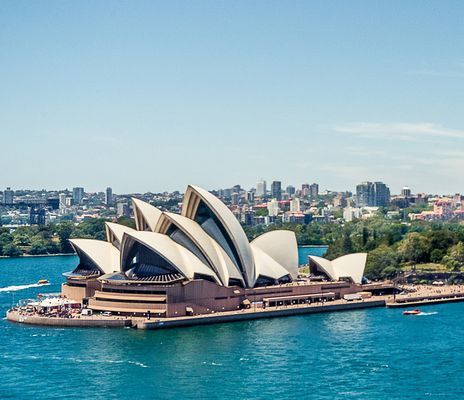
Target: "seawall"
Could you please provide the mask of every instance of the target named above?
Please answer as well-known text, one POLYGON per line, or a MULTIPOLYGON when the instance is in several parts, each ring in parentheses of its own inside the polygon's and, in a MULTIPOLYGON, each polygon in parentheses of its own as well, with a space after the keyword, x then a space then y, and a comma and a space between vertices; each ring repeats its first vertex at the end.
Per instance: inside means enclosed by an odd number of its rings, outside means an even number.
POLYGON ((109 318, 107 319, 95 317, 83 318, 66 318, 48 317, 23 315, 15 311, 8 311, 6 316, 8 320, 13 322, 33 325, 37 325, 59 327, 95 327, 116 328, 132 326, 132 319, 121 319, 109 318))
POLYGON ((275 309, 268 309, 257 311, 252 311, 246 310, 234 312, 208 315, 171 318, 160 320, 142 320, 136 322, 136 327, 140 329, 161 329, 201 325, 252 320, 266 318, 272 318, 317 313, 352 310, 386 306, 384 300, 372 300, 370 301, 356 302, 320 305, 318 306, 311 305, 303 307, 299 306, 275 309))

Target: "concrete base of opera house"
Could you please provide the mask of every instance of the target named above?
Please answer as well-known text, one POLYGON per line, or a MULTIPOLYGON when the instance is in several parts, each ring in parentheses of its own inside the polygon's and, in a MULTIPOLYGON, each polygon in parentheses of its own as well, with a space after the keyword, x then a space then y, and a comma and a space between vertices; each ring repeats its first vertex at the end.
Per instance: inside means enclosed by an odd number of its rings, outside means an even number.
POLYGON ((33 315, 26 315, 14 309, 8 311, 6 315, 8 321, 30 325, 38 325, 56 327, 96 327, 113 328, 130 327, 134 325, 132 319, 112 317, 108 318, 98 316, 73 318, 52 317, 33 315))
POLYGON ((32 315, 25 315, 17 310, 9 310, 7 313, 7 319, 13 322, 34 325, 61 327, 104 327, 108 328, 125 327, 130 327, 149 330, 202 325, 260 319, 265 318, 272 318, 317 313, 354 310, 377 307, 384 307, 386 303, 382 300, 367 300, 352 302, 348 302, 344 300, 336 300, 328 303, 295 305, 256 310, 248 309, 205 315, 198 316, 180 317, 157 319, 151 319, 135 317, 121 317, 111 316, 107 317, 101 316, 81 316, 78 318, 68 318, 52 317, 32 315))
POLYGON ((319 305, 298 305, 254 311, 250 309, 216 314, 191 317, 166 318, 161 320, 144 320, 136 322, 136 327, 140 329, 161 329, 221 323, 280 317, 291 316, 306 314, 354 310, 378 307, 385 307, 385 300, 367 300, 356 302, 347 302, 343 300, 338 300, 328 303, 322 303, 319 305))

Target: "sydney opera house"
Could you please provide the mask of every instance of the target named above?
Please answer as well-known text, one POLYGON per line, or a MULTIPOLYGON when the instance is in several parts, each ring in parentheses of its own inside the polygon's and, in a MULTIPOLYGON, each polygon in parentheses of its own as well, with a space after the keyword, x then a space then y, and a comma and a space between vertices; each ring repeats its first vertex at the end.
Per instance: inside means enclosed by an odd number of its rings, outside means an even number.
POLYGON ((345 294, 359 291, 366 259, 364 254, 351 255, 332 261, 312 256, 310 262, 313 279, 298 277, 298 250, 295 235, 292 231, 277 230, 266 233, 249 242, 239 222, 225 204, 208 191, 195 186, 188 186, 183 201, 181 214, 164 212, 138 199, 132 199, 136 229, 113 223, 106 223, 107 241, 72 238, 71 242, 79 258, 79 264, 73 271, 65 274, 67 279, 62 288, 62 294, 68 298, 79 301, 87 308, 96 311, 106 311, 119 315, 169 317, 197 315, 236 310, 258 304, 267 307, 289 304, 300 304, 338 299, 345 294))

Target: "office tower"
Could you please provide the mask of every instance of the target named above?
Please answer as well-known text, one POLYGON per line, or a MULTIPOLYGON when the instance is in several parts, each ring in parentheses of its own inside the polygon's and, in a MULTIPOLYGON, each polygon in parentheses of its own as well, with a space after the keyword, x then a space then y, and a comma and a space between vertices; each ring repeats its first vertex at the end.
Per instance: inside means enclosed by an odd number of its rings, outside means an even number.
POLYGON ((319 185, 316 183, 314 183, 310 185, 309 190, 309 194, 311 198, 314 198, 318 196, 319 192, 319 185))
POLYGON ((247 192, 247 201, 250 203, 254 203, 255 201, 255 194, 254 190, 251 190, 247 192))
POLYGON ((304 197, 308 197, 309 195, 310 185, 306 183, 307 184, 302 184, 301 193, 303 198, 304 197))
POLYGON ((82 202, 84 195, 84 188, 80 187, 76 187, 74 188, 73 189, 73 196, 72 194, 73 204, 75 205, 79 204, 82 202))
POLYGON ((293 196, 295 194, 296 190, 294 186, 290 185, 286 187, 286 192, 289 196, 293 196))
POLYGON ((373 183, 365 181, 356 186, 356 203, 357 207, 362 207, 373 206, 375 201, 375 196, 373 183))
POLYGON ((410 197, 411 197, 411 190, 410 188, 405 186, 406 187, 403 187, 401 191, 401 195, 407 198, 410 197))
POLYGON ((13 204, 14 200, 14 191, 9 187, 7 187, 5 191, 3 193, 3 204, 13 204))
POLYGON ((380 182, 375 182, 374 184, 375 200, 375 206, 381 207, 385 207, 389 205, 390 201, 390 191, 389 189, 384 183, 380 182))
POLYGON ((232 193, 231 197, 231 201, 232 205, 237 205, 239 204, 239 200, 240 196, 239 193, 235 192, 233 193, 232 193))
POLYGON ((278 200, 276 201, 281 201, 282 199, 282 195, 281 182, 279 181, 273 181, 271 185, 271 198, 278 200))
POLYGON ((223 196, 224 200, 231 200, 232 193, 232 189, 224 189, 223 192, 223 196))
POLYGON ((292 199, 290 203, 290 212, 295 213, 299 213, 301 210, 300 203, 300 199, 298 198, 294 198, 296 199, 292 199))
POLYGON ((356 203, 358 207, 367 207, 372 206, 383 207, 387 206, 390 202, 390 190, 384 183, 380 182, 374 182, 374 183, 366 181, 356 186, 356 203))
POLYGON ((266 182, 265 180, 261 180, 257 182, 256 192, 256 196, 261 197, 265 196, 267 191, 266 182))
POLYGON ((111 186, 106 188, 105 197, 105 202, 106 206, 111 207, 113 204, 113 195, 111 186))

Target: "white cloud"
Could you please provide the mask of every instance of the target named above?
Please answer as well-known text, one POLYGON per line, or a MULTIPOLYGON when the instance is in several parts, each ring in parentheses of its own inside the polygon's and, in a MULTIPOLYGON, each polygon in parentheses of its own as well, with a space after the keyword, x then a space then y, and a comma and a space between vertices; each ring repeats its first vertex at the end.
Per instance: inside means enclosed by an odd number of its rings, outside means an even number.
POLYGON ((447 128, 439 124, 426 122, 416 123, 381 123, 359 122, 337 125, 333 128, 337 132, 351 134, 363 137, 374 138, 389 138, 397 140, 411 141, 426 140, 439 137, 442 138, 455 138, 464 139, 464 130, 459 130, 447 128))

